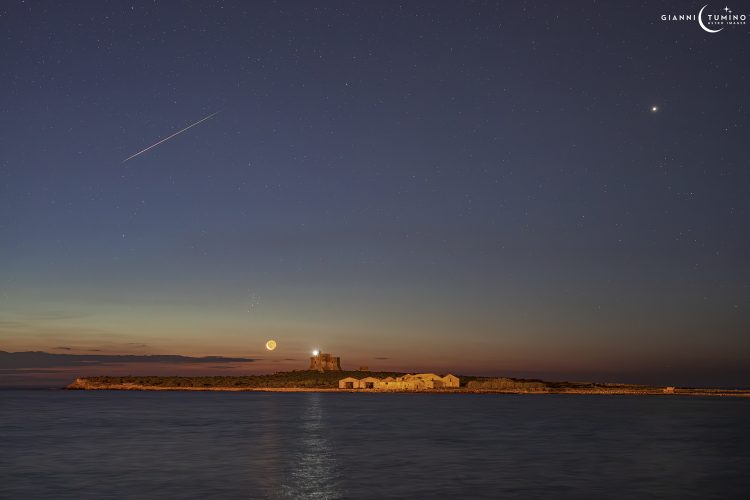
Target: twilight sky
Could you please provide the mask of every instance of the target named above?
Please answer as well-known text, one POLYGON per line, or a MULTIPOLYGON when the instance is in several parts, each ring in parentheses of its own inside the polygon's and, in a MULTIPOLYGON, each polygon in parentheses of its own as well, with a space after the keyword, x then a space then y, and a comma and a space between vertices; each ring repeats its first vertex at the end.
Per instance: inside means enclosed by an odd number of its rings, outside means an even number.
POLYGON ((750 181, 748 142, 750 28, 736 25, 710 35, 693 22, 662 22, 661 14, 696 14, 702 2, 451 2, 447 1, 275 2, 5 2, 0 10, 0 322, 0 350, 80 354, 168 354, 252 358, 248 373, 304 368, 311 348, 340 354, 344 368, 393 369, 652 383, 750 385, 750 181), (217 111, 213 117, 123 164, 124 159, 217 111), (280 346, 271 354, 263 346, 270 337, 280 346))

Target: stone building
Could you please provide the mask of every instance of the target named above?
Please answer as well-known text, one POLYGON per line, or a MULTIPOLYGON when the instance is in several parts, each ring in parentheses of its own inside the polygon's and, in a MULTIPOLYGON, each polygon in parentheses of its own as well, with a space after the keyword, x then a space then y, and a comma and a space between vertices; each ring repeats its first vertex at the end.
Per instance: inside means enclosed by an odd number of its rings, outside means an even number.
POLYGON ((398 378, 388 377, 383 379, 379 379, 374 377, 367 377, 358 380, 352 377, 348 377, 339 381, 339 389, 364 389, 406 391, 415 391, 450 388, 458 388, 460 384, 459 378, 451 374, 442 377, 438 375, 430 373, 423 373, 421 374, 408 374, 398 378))
POLYGON ((323 353, 315 352, 313 356, 311 356, 309 370, 324 371, 341 371, 340 358, 327 353, 323 353))
POLYGON ((365 389, 373 389, 375 388, 377 383, 381 381, 377 378, 373 377, 366 377, 359 380, 359 387, 365 389))
POLYGON ((353 377, 346 377, 346 378, 339 380, 339 389, 359 389, 359 380, 353 377))
POLYGON ((459 387, 459 379, 455 376, 451 374, 447 374, 444 378, 433 373, 422 373, 413 375, 408 374, 400 378, 405 382, 409 382, 417 386, 422 386, 426 389, 453 388, 459 387))

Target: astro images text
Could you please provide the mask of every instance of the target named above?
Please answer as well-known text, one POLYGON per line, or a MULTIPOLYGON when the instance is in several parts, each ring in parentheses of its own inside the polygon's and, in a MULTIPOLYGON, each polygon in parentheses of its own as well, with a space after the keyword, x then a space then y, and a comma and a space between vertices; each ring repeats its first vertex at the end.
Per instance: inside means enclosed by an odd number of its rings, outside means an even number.
POLYGON ((707 3, 699 10, 697 14, 661 14, 661 20, 670 22, 691 21, 696 21, 700 28, 704 31, 711 34, 719 33, 729 26, 741 26, 746 25, 747 19, 747 14, 741 13, 734 13, 732 9, 726 6, 718 13, 711 13, 705 10, 709 7, 707 3))
MULTIPOLYGON (((747 19, 747 14, 707 14, 706 17, 709 22, 720 22, 724 24, 744 24, 747 19)), ((666 21, 695 21, 699 18, 697 14, 661 14, 661 20, 666 21)))

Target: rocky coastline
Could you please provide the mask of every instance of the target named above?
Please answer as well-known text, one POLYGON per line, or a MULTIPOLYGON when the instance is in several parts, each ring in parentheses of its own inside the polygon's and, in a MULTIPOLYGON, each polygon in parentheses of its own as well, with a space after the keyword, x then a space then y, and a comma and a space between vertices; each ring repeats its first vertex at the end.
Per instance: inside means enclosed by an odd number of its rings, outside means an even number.
POLYGON ((415 391, 391 391, 372 389, 341 389, 320 384, 314 386, 290 385, 286 386, 218 385, 209 385, 205 382, 201 385, 201 377, 196 377, 197 382, 190 385, 169 385, 169 377, 148 377, 164 383, 154 384, 137 383, 138 377, 82 377, 75 380, 64 389, 71 390, 149 391, 255 392, 277 392, 292 393, 296 392, 377 393, 390 393, 477 394, 513 394, 542 395, 546 394, 579 395, 614 395, 666 396, 750 397, 750 390, 738 389, 688 388, 671 388, 640 386, 620 384, 591 384, 587 387, 574 383, 543 383, 548 385, 536 385, 532 387, 478 387, 474 384, 458 388, 415 391))

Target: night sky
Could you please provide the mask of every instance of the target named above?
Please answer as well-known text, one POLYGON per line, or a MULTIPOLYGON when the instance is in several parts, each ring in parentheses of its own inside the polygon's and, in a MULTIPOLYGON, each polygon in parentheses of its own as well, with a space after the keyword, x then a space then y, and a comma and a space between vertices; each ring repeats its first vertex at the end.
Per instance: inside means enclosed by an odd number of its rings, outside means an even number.
POLYGON ((304 368, 314 347, 341 356, 344 367, 575 379, 684 384, 750 385, 750 196, 749 145, 750 28, 738 25, 710 35, 693 22, 663 22, 662 13, 696 13, 702 2, 437 2, 433 1, 291 2, 3 2, 0 20, 0 349, 7 351, 248 357, 254 372, 304 368), (213 113, 218 114, 123 164, 124 159, 213 113), (272 337, 280 346, 270 354, 263 346, 272 337))

